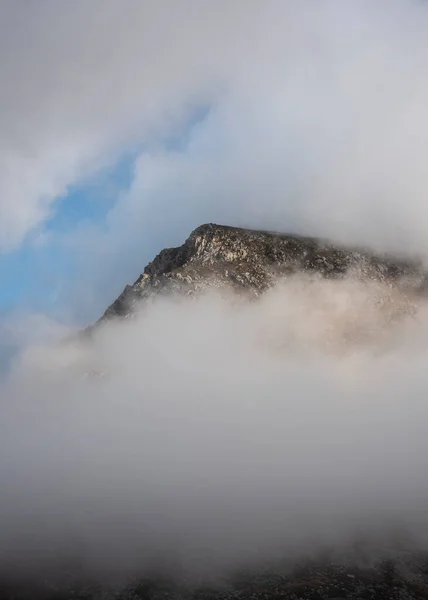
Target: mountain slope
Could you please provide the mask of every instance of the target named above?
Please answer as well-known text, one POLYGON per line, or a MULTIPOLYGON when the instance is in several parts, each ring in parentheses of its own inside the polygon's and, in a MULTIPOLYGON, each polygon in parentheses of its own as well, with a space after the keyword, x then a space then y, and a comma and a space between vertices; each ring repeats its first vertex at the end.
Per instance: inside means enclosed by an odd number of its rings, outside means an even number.
POLYGON ((378 281, 397 288, 407 294, 419 293, 427 289, 428 275, 424 272, 420 263, 400 259, 390 256, 377 256, 363 250, 343 248, 322 240, 278 233, 251 230, 213 224, 204 224, 194 230, 181 247, 163 249, 154 260, 148 264, 134 284, 126 286, 118 298, 106 310, 101 320, 119 316, 128 316, 138 301, 151 298, 159 294, 172 293, 194 294, 212 287, 229 287, 240 293, 257 296, 273 286, 279 279, 300 273, 316 275, 326 278, 337 278, 349 275, 364 281, 378 281))

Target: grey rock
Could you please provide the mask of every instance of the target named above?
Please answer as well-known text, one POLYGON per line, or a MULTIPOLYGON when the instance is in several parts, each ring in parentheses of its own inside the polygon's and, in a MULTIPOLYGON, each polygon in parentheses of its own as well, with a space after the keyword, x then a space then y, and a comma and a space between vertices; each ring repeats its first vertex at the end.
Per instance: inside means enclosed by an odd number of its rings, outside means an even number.
POLYGON ((374 281, 398 288, 402 293, 411 295, 424 293, 428 288, 428 275, 424 270, 420 261, 370 253, 366 250, 340 247, 324 240, 280 233, 251 230, 207 223, 195 229, 181 247, 163 249, 155 259, 146 266, 143 272, 133 285, 127 285, 115 302, 109 306, 99 321, 117 317, 130 317, 136 304, 159 295, 175 293, 195 295, 210 288, 229 288, 254 298, 271 288, 280 280, 297 273, 310 274, 329 279, 352 276, 362 281, 374 281))

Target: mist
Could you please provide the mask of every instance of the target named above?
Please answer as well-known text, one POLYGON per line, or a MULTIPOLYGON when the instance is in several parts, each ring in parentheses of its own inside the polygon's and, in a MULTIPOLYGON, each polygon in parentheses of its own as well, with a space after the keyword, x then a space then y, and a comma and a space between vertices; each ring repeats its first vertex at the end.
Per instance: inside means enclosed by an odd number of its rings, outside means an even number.
POLYGON ((282 557, 313 553, 328 545, 344 547, 363 535, 370 539, 376 552, 389 552, 397 539, 404 536, 415 548, 428 547, 426 406, 428 307, 422 301, 415 311, 400 311, 409 300, 394 296, 390 288, 350 279, 333 282, 296 277, 282 282, 257 301, 211 292, 195 298, 164 298, 145 305, 130 318, 104 324, 90 341, 28 346, 15 361, 1 388, 2 408, 0 431, 1 531, 0 568, 22 573, 38 568, 54 568, 60 560, 75 561, 87 572, 122 577, 156 568, 203 578, 235 568, 282 557))

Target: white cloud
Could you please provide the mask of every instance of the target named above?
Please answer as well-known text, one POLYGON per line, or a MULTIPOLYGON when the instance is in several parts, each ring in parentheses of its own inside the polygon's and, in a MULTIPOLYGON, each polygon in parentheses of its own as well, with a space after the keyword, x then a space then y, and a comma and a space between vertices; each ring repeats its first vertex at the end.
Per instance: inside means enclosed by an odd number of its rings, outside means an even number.
POLYGON ((45 0, 36 5, 4 2, 1 9, 2 109, 0 120, 0 238, 3 249, 18 243, 30 229, 45 219, 52 201, 70 183, 134 143, 154 143, 196 103, 212 104, 212 118, 194 134, 193 142, 184 158, 157 154, 148 162, 142 157, 142 172, 134 187, 132 203, 117 207, 127 214, 127 224, 160 220, 171 212, 183 226, 212 215, 212 220, 246 223, 256 226, 297 227, 378 244, 410 243, 425 250, 426 226, 425 192, 427 180, 424 158, 428 144, 426 64, 428 11, 423 4, 409 0, 342 2, 331 0, 317 4, 306 0, 261 2, 167 1, 156 2, 106 1, 72 2, 67 7, 45 0))

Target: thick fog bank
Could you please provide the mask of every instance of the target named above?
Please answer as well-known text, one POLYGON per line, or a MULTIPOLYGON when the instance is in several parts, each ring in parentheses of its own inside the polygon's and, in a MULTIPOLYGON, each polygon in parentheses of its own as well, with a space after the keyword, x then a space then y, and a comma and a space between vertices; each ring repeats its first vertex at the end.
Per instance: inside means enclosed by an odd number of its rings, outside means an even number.
POLYGON ((133 318, 107 323, 88 342, 28 347, 16 361, 1 388, 0 453, 1 527, 0 567, 23 569, 52 561, 77 559, 84 568, 124 574, 161 565, 196 573, 207 573, 285 554, 315 551, 320 545, 346 542, 364 534, 384 549, 403 537, 428 549, 428 465, 427 406, 428 307, 420 302, 416 312, 410 300, 374 283, 367 286, 352 280, 333 282, 295 278, 281 284, 255 303, 215 293, 191 299, 163 299, 146 306, 133 318))

